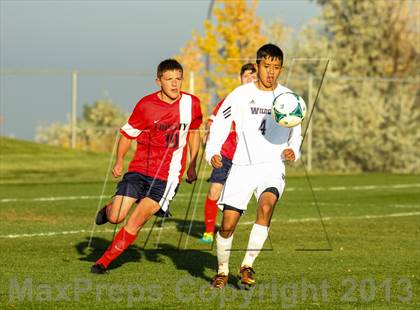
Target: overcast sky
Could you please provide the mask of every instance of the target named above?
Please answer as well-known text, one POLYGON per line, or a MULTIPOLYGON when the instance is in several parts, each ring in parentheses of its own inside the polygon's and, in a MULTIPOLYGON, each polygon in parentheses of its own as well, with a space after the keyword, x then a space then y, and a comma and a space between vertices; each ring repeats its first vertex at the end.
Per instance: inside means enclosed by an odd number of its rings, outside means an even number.
MULTIPOLYGON (((0 113, 2 117, 1 135, 12 136, 33 140, 36 127, 44 122, 65 121, 70 111, 71 85, 70 74, 59 72, 55 75, 26 74, 15 75, 3 74, 9 70, 68 70, 131 71, 144 72, 143 77, 101 75, 79 76, 78 99, 78 112, 82 110, 83 103, 92 103, 96 98, 109 97, 125 111, 129 113, 139 98, 156 90, 153 80, 156 66, 162 60, 177 54, 191 36, 193 29, 201 33, 208 10, 210 0, 182 1, 106 1, 102 0, 82 1, 69 0, 43 1, 38 0, 24 1, 14 1, 0 0, 0 68, 3 73, 0 79, 0 113)), ((266 22, 278 19, 297 30, 306 22, 318 14, 320 10, 313 1, 301 0, 286 0, 266 1, 262 0, 259 4, 257 14, 266 22)))

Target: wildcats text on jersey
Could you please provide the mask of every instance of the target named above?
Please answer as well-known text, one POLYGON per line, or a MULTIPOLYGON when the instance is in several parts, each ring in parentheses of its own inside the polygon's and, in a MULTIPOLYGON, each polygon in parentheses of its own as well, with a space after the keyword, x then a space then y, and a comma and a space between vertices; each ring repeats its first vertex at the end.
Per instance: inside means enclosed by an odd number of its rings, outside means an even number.
POLYGON ((271 109, 266 108, 254 107, 250 107, 252 115, 253 114, 271 114, 271 109))

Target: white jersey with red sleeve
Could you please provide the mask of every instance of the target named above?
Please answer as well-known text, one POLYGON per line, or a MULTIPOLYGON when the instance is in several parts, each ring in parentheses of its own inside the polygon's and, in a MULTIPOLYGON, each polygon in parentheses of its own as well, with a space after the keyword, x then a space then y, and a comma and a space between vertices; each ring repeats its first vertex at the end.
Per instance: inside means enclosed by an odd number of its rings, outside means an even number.
POLYGON ((255 83, 249 83, 238 87, 227 96, 216 116, 211 126, 209 137, 206 147, 206 159, 210 162, 212 157, 220 154, 223 143, 229 134, 232 122, 235 122, 238 144, 233 159, 233 165, 253 165, 263 163, 269 163, 282 161, 282 153, 284 149, 290 148, 295 152, 296 161, 300 156, 300 147, 302 139, 301 134, 301 124, 291 128, 283 127, 277 124, 271 116, 271 109, 274 98, 284 92, 290 92, 289 89, 279 84, 273 91, 263 91, 258 89, 255 83))
MULTIPOLYGON (((228 136, 223 145, 221 151, 221 155, 225 157, 230 160, 232 160, 236 149, 237 141, 237 137, 235 129, 235 124, 233 121, 231 131, 228 136)), ((225 99, 222 99, 216 106, 213 111, 212 115, 209 118, 210 126, 217 114, 225 99)))
POLYGON ((211 117, 210 115, 209 120, 213 121, 217 114, 217 113, 222 105, 225 99, 222 99, 215 107, 213 111, 211 117))
POLYGON ((178 179, 180 181, 185 169, 188 138, 189 131, 198 129, 202 122, 202 114, 200 106, 200 102, 198 98, 190 94, 182 92, 180 99, 171 104, 162 101, 158 96, 159 91, 142 98, 137 104, 128 121, 120 130, 121 134, 128 138, 137 140, 137 148, 128 169, 129 172, 137 172, 155 178, 166 181, 178 179))

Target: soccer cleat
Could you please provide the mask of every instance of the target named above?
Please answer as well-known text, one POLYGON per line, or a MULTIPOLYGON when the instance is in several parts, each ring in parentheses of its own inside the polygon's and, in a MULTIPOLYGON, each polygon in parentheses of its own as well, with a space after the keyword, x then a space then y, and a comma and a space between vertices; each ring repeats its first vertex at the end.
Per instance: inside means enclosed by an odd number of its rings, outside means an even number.
POLYGON ((213 242, 214 238, 214 233, 212 232, 204 232, 203 236, 200 239, 200 241, 204 243, 208 243, 208 244, 213 242))
POLYGON ((227 284, 228 280, 228 276, 223 273, 219 273, 213 278, 212 283, 212 287, 216 289, 223 289, 227 284))
POLYGON ((255 280, 253 278, 253 274, 255 274, 255 272, 252 267, 244 265, 245 266, 241 266, 239 274, 240 279, 240 283, 246 288, 250 288, 256 284, 255 280))
POLYGON ((96 264, 91 267, 91 273, 98 274, 104 274, 108 273, 108 270, 101 264, 96 264))
POLYGON ((96 225, 102 225, 108 222, 107 213, 106 215, 106 210, 107 206, 105 206, 97 213, 95 221, 96 225))

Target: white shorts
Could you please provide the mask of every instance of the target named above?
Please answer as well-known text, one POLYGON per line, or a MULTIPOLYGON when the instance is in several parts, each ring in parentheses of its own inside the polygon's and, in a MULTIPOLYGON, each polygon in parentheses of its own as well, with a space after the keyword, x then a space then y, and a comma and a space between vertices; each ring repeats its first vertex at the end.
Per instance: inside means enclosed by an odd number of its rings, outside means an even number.
POLYGON ((251 165, 237 165, 233 164, 225 184, 221 197, 218 202, 219 208, 223 210, 223 205, 227 205, 242 210, 246 210, 253 193, 257 200, 264 191, 269 188, 276 188, 279 193, 279 198, 281 197, 285 186, 285 166, 281 161, 279 163, 266 163, 251 165))

